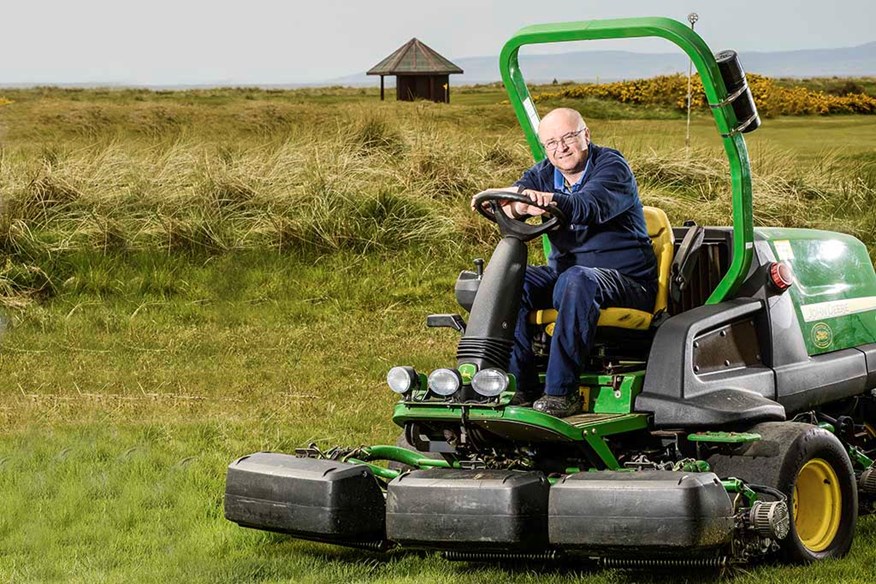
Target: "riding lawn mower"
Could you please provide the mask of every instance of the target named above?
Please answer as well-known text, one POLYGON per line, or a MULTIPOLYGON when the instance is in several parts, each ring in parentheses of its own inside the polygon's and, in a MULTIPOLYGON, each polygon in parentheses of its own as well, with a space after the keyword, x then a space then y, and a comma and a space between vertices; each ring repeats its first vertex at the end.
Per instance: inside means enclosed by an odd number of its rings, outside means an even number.
MULTIPOLYGON (((502 237, 485 268, 482 261, 460 274, 455 286, 456 299, 467 314, 428 315, 428 326, 455 328, 461 334, 455 365, 426 373, 407 366, 392 367, 386 381, 399 397, 391 418, 404 431, 398 445, 321 449, 313 444, 290 454, 260 452, 234 460, 226 471, 225 516, 241 526, 284 533, 299 538, 381 551, 396 547, 441 551, 449 559, 473 561, 588 559, 610 566, 726 566, 776 555, 795 563, 845 556, 851 546, 859 513, 871 513, 876 497, 876 275, 864 244, 849 235, 808 229, 753 228, 751 171, 743 134, 759 127, 760 120, 736 52, 713 53, 689 27, 664 17, 530 25, 508 40, 499 59, 504 85, 536 161, 545 157, 536 133, 539 119, 518 64, 518 49, 530 44, 652 36, 668 39, 685 51, 696 67, 731 166, 733 226, 671 226, 663 211, 645 206, 646 223, 658 263, 659 288, 653 312, 619 308, 602 309, 592 350, 579 379, 584 413, 560 419, 514 402, 516 379, 507 372, 528 254, 527 242, 569 223, 557 206, 546 206, 541 225, 511 219, 498 209, 503 202, 529 199, 512 192, 485 191, 476 197, 476 209, 498 225, 502 237)), ((557 311, 543 310, 531 313, 535 352, 545 358, 557 311)))

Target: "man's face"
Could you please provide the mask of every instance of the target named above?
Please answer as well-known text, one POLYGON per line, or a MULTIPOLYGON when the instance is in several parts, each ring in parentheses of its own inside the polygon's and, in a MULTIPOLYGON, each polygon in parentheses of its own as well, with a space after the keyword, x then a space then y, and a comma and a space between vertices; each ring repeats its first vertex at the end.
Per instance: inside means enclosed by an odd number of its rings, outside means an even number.
POLYGON ((561 115, 545 116, 539 127, 539 137, 544 147, 549 160, 554 166, 562 171, 571 172, 583 171, 586 161, 590 135, 588 128, 579 126, 579 121, 573 116, 561 115))

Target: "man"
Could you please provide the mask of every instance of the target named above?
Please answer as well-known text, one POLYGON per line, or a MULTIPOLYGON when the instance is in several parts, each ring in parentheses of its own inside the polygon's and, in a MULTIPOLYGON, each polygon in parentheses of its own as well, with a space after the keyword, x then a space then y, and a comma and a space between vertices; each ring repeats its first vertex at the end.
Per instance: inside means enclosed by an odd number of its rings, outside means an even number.
MULTIPOLYGON (((555 205, 569 218, 569 225, 549 234, 552 249, 546 266, 527 266, 510 367, 518 382, 518 404, 530 401, 540 394, 527 316, 533 310, 556 307, 558 315, 551 343, 543 395, 533 402, 534 409, 559 417, 566 417, 580 412, 582 407, 579 386, 580 369, 588 355, 601 308, 612 306, 633 308, 650 312, 654 305, 657 286, 656 264, 633 174, 623 156, 616 150, 591 144, 589 130, 578 111, 561 107, 548 113, 539 123, 538 134, 548 158, 527 170, 514 186, 541 206, 555 205)), ((542 215, 544 210, 522 203, 508 203, 503 210, 512 217, 542 215)))

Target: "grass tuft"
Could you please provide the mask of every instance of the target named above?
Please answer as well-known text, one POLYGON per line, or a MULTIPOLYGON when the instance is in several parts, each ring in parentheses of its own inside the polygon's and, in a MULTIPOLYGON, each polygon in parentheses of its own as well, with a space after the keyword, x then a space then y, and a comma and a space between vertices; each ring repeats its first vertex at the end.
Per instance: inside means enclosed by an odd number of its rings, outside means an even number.
POLYGON ((358 145, 365 154, 377 152, 392 155, 398 154, 404 150, 405 144, 401 131, 385 117, 371 114, 355 121, 351 129, 341 128, 341 143, 348 139, 354 144, 358 145))

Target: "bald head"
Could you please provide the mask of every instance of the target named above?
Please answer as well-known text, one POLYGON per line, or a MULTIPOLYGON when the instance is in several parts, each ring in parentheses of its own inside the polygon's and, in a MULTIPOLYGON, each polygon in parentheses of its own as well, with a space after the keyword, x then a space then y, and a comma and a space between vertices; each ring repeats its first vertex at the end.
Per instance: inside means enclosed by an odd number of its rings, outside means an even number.
POLYGON ((558 108, 551 111, 542 118, 539 124, 538 131, 539 139, 544 146, 549 161, 568 178, 573 178, 583 172, 587 159, 590 134, 585 122, 579 112, 570 108, 558 108))
POLYGON ((583 118, 577 110, 563 107, 552 110, 545 115, 541 120, 539 124, 538 133, 544 143, 545 139, 542 135, 545 132, 556 129, 558 126, 562 129, 570 128, 570 131, 575 131, 587 127, 583 118))

